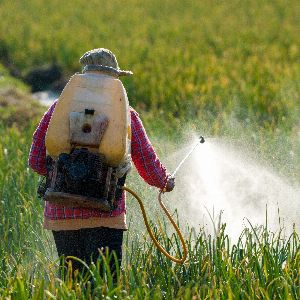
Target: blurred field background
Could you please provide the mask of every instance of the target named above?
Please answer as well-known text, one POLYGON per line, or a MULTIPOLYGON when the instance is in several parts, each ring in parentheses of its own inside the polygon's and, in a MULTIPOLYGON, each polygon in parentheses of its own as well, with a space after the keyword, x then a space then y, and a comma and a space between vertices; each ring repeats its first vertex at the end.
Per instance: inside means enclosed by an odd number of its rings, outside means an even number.
POLYGON ((75 72, 80 70, 78 59, 86 51, 93 48, 106 47, 116 53, 121 68, 133 70, 134 76, 124 80, 131 104, 139 111, 144 112, 143 116, 148 128, 171 135, 188 122, 199 128, 206 128, 205 133, 215 135, 233 134, 235 127, 243 126, 243 130, 238 130, 240 135, 249 128, 254 132, 259 132, 253 139, 262 149, 269 147, 264 145, 264 138, 260 138, 261 132, 271 135, 273 140, 279 139, 277 149, 281 143, 285 144, 284 148, 289 150, 278 155, 279 160, 289 161, 292 151, 299 158, 299 89, 300 32, 299 1, 264 1, 142 1, 92 1, 87 2, 77 0, 64 2, 58 1, 3 1, 0 5, 0 56, 7 65, 13 65, 21 75, 40 65, 55 63, 62 67, 66 79, 75 72))
MULTIPOLYGON (((184 140, 187 131, 199 131, 206 136, 234 138, 255 146, 258 155, 266 159, 278 172, 288 176, 289 180, 299 183, 300 173, 300 3, 296 0, 285 1, 281 0, 209 1, 149 0, 107 1, 97 0, 83 1, 1 0, 0 5, 0 179, 1 195, 0 296, 6 299, 50 298, 83 299, 90 297, 85 282, 71 282, 63 283, 56 278, 53 262, 56 258, 51 236, 42 230, 42 204, 36 197, 37 176, 27 169, 27 156, 33 131, 45 109, 31 99, 30 88, 20 80, 38 66, 55 63, 61 67, 66 81, 73 73, 81 70, 78 60, 85 51, 102 46, 116 53, 120 68, 134 71, 134 76, 123 80, 131 105, 137 109, 158 152, 164 158, 184 140)), ((117 287, 108 286, 98 278, 99 292, 108 297, 135 299, 151 298, 210 299, 260 298, 299 299, 299 238, 296 232, 288 240, 280 236, 271 236, 265 231, 256 233, 251 231, 241 234, 247 239, 244 244, 229 246, 224 232, 216 240, 202 232, 189 239, 191 264, 182 268, 167 263, 143 237, 128 236, 135 251, 129 251, 124 264, 123 278, 117 287), (146 266, 143 271, 137 266, 146 266)), ((136 184, 142 196, 147 194, 147 189, 132 176, 129 183, 136 184)), ((170 248, 171 243, 166 237, 164 241, 170 248)))

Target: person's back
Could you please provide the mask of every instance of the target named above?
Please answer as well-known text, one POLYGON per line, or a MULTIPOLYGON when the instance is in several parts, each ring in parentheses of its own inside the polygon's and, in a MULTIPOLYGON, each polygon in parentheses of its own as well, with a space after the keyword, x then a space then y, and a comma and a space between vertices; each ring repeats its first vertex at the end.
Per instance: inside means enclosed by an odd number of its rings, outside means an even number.
MULTIPOLYGON (((89 152, 107 157, 107 167, 112 169, 116 175, 118 168, 124 170, 125 178, 128 168, 122 168, 124 163, 128 165, 128 154, 132 160, 140 176, 149 184, 162 190, 171 191, 174 186, 174 179, 169 178, 165 168, 159 160, 150 142, 137 112, 128 105, 126 93, 118 78, 122 75, 131 75, 131 72, 120 70, 115 57, 109 50, 101 48, 86 52, 81 59, 84 66, 83 75, 76 74, 64 90, 59 101, 55 102, 44 115, 33 136, 33 141, 29 156, 29 164, 34 171, 44 176, 50 177, 49 181, 55 189, 55 182, 59 169, 53 172, 62 153, 66 154, 70 161, 74 149, 82 149, 83 145, 72 145, 70 137, 70 117, 74 112, 80 114, 82 110, 88 115, 93 111, 100 115, 106 115, 108 120, 107 127, 100 139, 99 147, 90 147, 86 145, 89 152), (104 142, 115 117, 112 112, 119 111, 123 117, 122 126, 116 126, 111 132, 112 140, 104 142), (71 85, 74 78, 80 83, 90 80, 93 92, 89 92, 86 88, 90 83, 71 85), (114 101, 120 99, 119 105, 110 105, 108 101, 114 101), (47 166, 47 153, 51 160, 51 167, 47 166), (112 89, 102 89, 105 82, 112 89), (66 105, 60 100, 67 96, 66 105), (112 95, 107 95, 108 91, 112 91, 112 95), (117 133, 116 127, 120 129, 117 133), (118 142, 113 141, 118 138, 118 142)), ((71 206, 53 201, 49 197, 45 203, 44 218, 44 229, 52 230, 59 256, 75 256, 89 263, 99 257, 99 249, 109 248, 109 251, 115 251, 120 264, 122 257, 122 245, 123 231, 127 230, 125 192, 120 192, 117 201, 113 201, 110 211, 104 211, 98 208, 85 206, 71 206)), ((81 269, 81 264, 73 262, 75 267, 81 269)), ((106 170, 105 178, 111 177, 106 170)), ((111 268, 116 269, 112 259, 111 268)), ((63 184, 66 179, 60 180, 63 184)), ((101 184, 106 184, 107 180, 101 184)), ((117 194, 113 194, 115 199, 117 194)))

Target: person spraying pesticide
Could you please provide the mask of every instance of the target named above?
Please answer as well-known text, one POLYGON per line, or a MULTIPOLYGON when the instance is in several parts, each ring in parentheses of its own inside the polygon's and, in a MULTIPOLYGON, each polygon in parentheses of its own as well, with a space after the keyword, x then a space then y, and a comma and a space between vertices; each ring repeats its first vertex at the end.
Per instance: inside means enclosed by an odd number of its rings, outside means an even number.
MULTIPOLYGON (((125 89, 119 77, 133 74, 129 71, 124 71, 119 68, 115 55, 107 49, 99 48, 87 52, 79 59, 83 67, 82 73, 77 73, 71 77, 57 101, 55 101, 44 115, 33 135, 33 139, 29 155, 29 166, 36 172, 45 177, 45 186, 39 189, 45 202, 44 215, 44 228, 52 231, 57 250, 59 256, 70 257, 76 257, 88 264, 96 260, 100 254, 99 250, 104 249, 110 253, 115 252, 119 265, 122 258, 122 249, 123 231, 127 230, 126 215, 125 190, 131 193, 139 200, 138 196, 125 185, 126 176, 130 169, 133 162, 139 174, 149 185, 157 187, 162 193, 172 191, 175 184, 174 178, 170 176, 156 154, 146 133, 138 113, 129 105, 125 89)), ((83 270, 83 265, 76 260, 72 260, 73 269, 83 270)), ((110 266, 113 272, 116 268, 115 261, 111 259, 110 266)), ((139 201, 144 215, 144 211, 141 201, 139 201)))

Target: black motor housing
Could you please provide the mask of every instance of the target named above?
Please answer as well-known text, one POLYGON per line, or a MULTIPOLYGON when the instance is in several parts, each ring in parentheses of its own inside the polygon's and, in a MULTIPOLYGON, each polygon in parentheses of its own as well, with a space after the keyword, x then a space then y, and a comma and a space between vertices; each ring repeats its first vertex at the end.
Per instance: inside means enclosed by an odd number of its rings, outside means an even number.
POLYGON ((122 195, 122 190, 120 187, 125 184, 126 174, 121 178, 116 178, 115 174, 116 169, 107 165, 104 156, 90 152, 87 148, 73 148, 70 154, 64 153, 60 154, 56 162, 49 156, 47 156, 47 184, 51 189, 52 192, 57 192, 82 196, 92 198, 93 200, 98 199, 99 202, 104 201, 109 201, 111 208, 111 210, 115 208, 122 195))

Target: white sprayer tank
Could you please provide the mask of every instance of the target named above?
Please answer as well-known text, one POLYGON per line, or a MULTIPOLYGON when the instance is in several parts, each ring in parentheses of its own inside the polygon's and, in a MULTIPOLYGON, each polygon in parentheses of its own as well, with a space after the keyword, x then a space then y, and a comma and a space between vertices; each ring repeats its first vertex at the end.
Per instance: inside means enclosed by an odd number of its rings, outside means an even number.
MULTIPOLYGON (((93 147, 89 148, 90 151, 97 152, 104 155, 107 161, 108 165, 117 166, 125 161, 130 152, 130 146, 131 132, 129 106, 126 92, 121 81, 115 77, 95 72, 88 72, 83 74, 76 74, 72 76, 59 98, 49 124, 46 136, 46 144, 47 154, 56 159, 62 153, 70 153, 71 147, 70 137, 71 115, 83 114, 86 109, 94 111, 92 118, 100 118, 104 116, 108 119, 108 124, 106 129, 97 148, 93 147)), ((93 124, 86 124, 83 126, 93 126, 93 124)))

